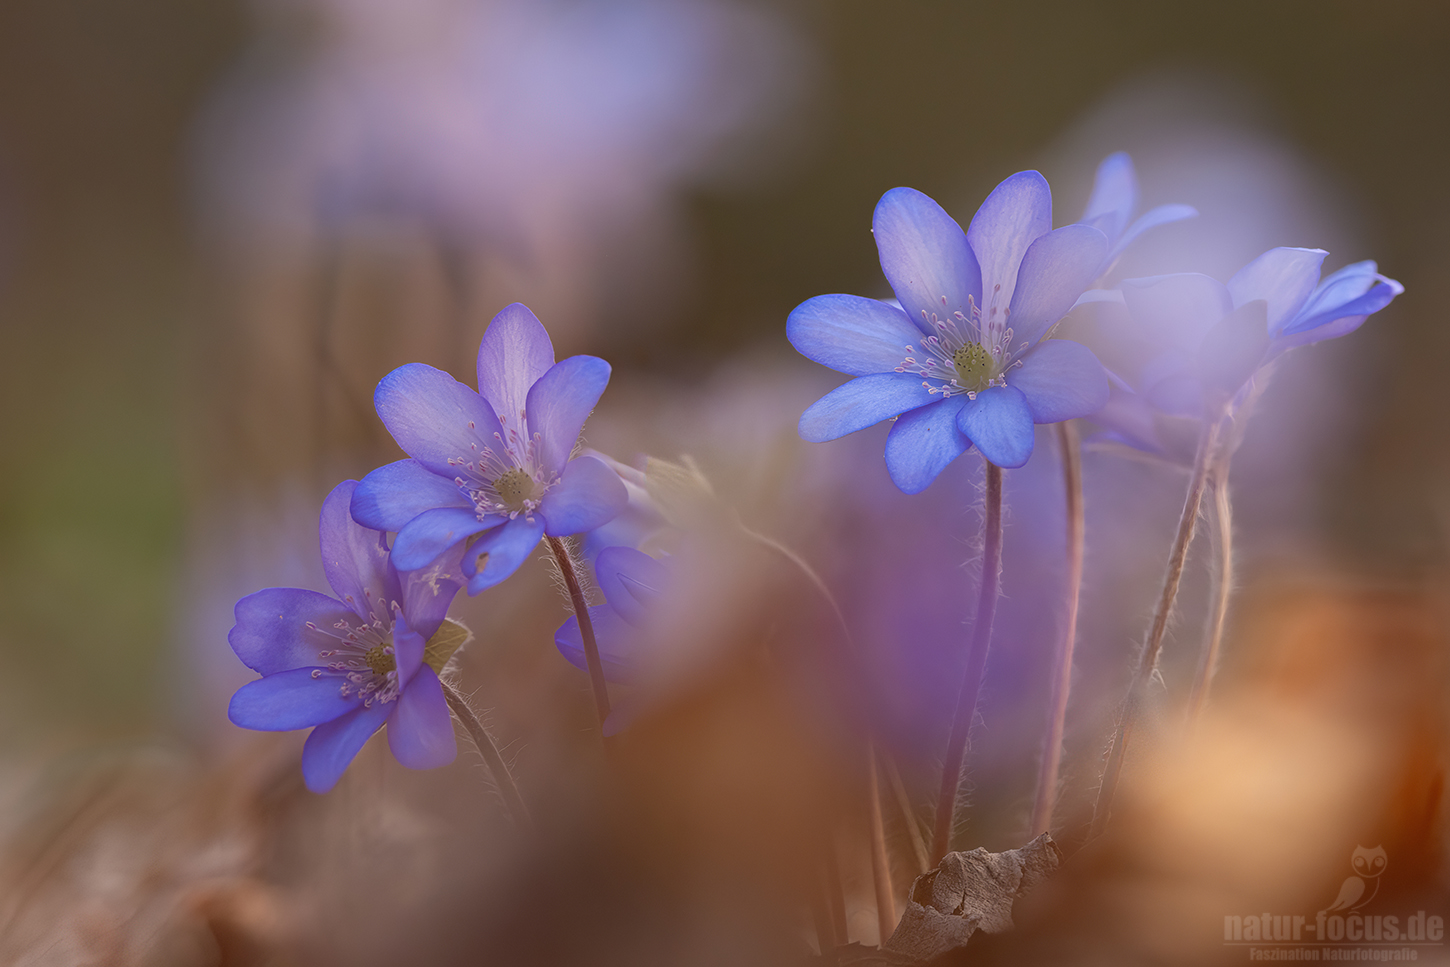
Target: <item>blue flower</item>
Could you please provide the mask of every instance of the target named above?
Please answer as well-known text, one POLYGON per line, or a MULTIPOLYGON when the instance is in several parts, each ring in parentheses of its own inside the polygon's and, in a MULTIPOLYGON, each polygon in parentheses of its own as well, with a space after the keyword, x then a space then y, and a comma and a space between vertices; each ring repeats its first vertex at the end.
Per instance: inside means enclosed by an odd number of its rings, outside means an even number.
POLYGON ((1124 281, 1120 292, 1138 338, 1158 343, 1157 350, 1129 383, 1138 399, 1117 394, 1103 421, 1135 445, 1154 448, 1143 432, 1147 407, 1174 416, 1200 418, 1207 408, 1228 403, 1261 368, 1291 348, 1352 333, 1373 313, 1387 306, 1404 289, 1398 282, 1379 274, 1373 261, 1354 263, 1320 280, 1320 267, 1327 253, 1318 249, 1281 247, 1268 251, 1237 272, 1226 286, 1205 274, 1185 273, 1124 281))
POLYGON ((1097 274, 1099 278, 1108 274, 1127 247, 1146 231, 1159 226, 1197 216, 1197 209, 1181 204, 1166 204, 1155 207, 1134 221, 1131 217, 1137 208, 1139 191, 1135 170, 1129 154, 1117 151, 1104 159, 1097 169, 1092 194, 1080 222, 1100 229, 1108 239, 1109 247, 1097 274))
MULTIPOLYGON (((610 546, 600 551, 594 562, 596 580, 606 599, 606 606, 590 606, 589 611, 607 681, 624 684, 634 681, 643 640, 648 636, 652 610, 667 591, 672 575, 669 565, 632 547, 610 546)), ((556 632, 555 641, 562 655, 579 669, 588 670, 577 616, 570 616, 556 632)))
POLYGON ((324 572, 337 598, 304 589, 272 588, 244 597, 235 607, 236 622, 227 639, 240 660, 264 677, 241 687, 230 700, 229 717, 237 726, 266 731, 285 731, 313 727, 303 749, 302 768, 308 789, 322 793, 332 788, 370 736, 387 723, 389 745, 396 758, 408 768, 432 768, 452 762, 456 754, 452 723, 436 671, 423 661, 426 641, 437 631, 462 581, 457 554, 440 560, 425 570, 400 574, 390 556, 384 534, 358 525, 348 512, 357 482, 349 480, 337 486, 323 503, 319 533, 324 572))
POLYGON ((398 533, 392 553, 399 569, 422 568, 467 539, 479 535, 462 558, 470 595, 506 580, 545 536, 558 537, 592 530, 613 518, 626 504, 627 494, 618 476, 600 460, 588 455, 570 459, 584 424, 607 384, 611 366, 600 358, 580 355, 555 363, 552 344, 540 321, 524 306, 516 303, 499 312, 486 331, 478 351, 478 393, 438 369, 419 363, 402 366, 381 380, 374 396, 377 412, 399 445, 411 458, 376 469, 363 479, 352 500, 352 515, 363 526, 398 533))
POLYGON ((1049 423, 1088 415, 1101 407, 1109 395, 1106 375, 1091 351, 1076 342, 1043 338, 1097 276, 1109 246, 1104 233, 1081 223, 1051 230, 1051 190, 1040 173, 1025 170, 1006 179, 983 203, 966 232, 929 197, 910 188, 893 188, 878 202, 872 224, 883 270, 901 306, 849 295, 821 295, 798 306, 788 318, 787 337, 808 358, 855 377, 808 408, 800 419, 799 434, 811 443, 832 440, 899 414, 886 442, 885 458, 892 480, 907 494, 924 490, 948 464, 974 444, 995 465, 1020 468, 1033 452, 1033 423, 1049 423))

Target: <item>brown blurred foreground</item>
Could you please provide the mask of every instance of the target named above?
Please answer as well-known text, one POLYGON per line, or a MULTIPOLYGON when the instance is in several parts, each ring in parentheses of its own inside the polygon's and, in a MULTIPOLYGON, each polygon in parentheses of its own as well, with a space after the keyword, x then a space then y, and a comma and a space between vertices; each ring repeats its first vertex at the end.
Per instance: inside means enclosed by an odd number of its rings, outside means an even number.
MULTIPOLYGON (((629 964, 789 964, 806 962, 815 940, 808 911, 825 839, 833 834, 844 871, 851 940, 877 942, 858 769, 849 742, 827 732, 780 683, 765 651, 738 648, 698 685, 643 718, 605 756, 583 728, 576 749, 525 752, 555 760, 523 789, 541 820, 536 834, 523 839, 508 827, 471 755, 435 773, 408 773, 373 742, 333 794, 318 798, 301 787, 296 736, 263 736, 225 759, 203 763, 176 751, 144 749, 108 756, 37 784, 27 797, 28 818, 6 831, 0 889, 0 960, 20 964, 308 965, 388 963, 629 964)), ((1313 917, 1332 902, 1356 847, 1383 847, 1389 862, 1367 912, 1450 914, 1444 866, 1443 823, 1447 586, 1443 579, 1394 586, 1313 575, 1289 575, 1246 591, 1211 714, 1189 740, 1182 737, 1177 704, 1165 700, 1156 732, 1130 764, 1110 832, 1071 855, 1059 874, 1017 906, 1017 931, 974 943, 956 958, 963 963, 1211 963, 1245 961, 1247 947, 1222 944, 1223 918, 1272 912, 1313 917)), ((918 863, 888 793, 898 914, 918 863)), ((1420 961, 1444 962, 1443 946, 1418 947, 1420 961)))

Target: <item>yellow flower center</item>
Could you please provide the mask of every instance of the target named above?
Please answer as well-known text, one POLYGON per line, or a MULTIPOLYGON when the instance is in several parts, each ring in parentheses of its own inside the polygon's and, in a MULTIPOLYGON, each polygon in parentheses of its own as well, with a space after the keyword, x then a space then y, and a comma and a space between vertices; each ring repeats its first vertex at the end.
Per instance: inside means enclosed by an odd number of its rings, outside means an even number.
POLYGON ((987 388, 998 374, 997 360, 979 343, 969 342, 964 345, 953 354, 952 360, 957 376, 957 383, 968 391, 979 392, 987 388))

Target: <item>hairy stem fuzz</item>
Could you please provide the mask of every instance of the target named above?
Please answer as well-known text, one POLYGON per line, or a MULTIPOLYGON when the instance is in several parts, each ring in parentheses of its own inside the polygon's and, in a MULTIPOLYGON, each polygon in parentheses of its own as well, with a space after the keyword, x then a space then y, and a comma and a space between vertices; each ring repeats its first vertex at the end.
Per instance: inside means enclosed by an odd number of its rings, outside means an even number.
POLYGON ((1120 712, 1118 724, 1103 774, 1090 831, 1090 838, 1099 835, 1106 826, 1128 743, 1149 682, 1157 665, 1166 629, 1175 603, 1189 548, 1193 538, 1210 467, 1217 447, 1222 411, 1204 419, 1189 485, 1165 572, 1162 590, 1127 696, 1120 712))
POLYGON ((454 716, 462 723, 492 776, 515 826, 522 830, 530 827, 531 819, 526 806, 508 769, 492 737, 472 710, 463 696, 451 683, 441 682, 445 699, 454 716))
POLYGON ((1003 473, 1001 468, 985 460, 985 505, 983 523, 983 558, 979 598, 967 662, 961 683, 950 736, 943 762, 943 772, 936 813, 931 857, 933 866, 938 865, 948 851, 955 822, 955 812, 965 761, 969 733, 975 715, 986 663, 999 592, 1002 548, 1002 513, 1003 473))

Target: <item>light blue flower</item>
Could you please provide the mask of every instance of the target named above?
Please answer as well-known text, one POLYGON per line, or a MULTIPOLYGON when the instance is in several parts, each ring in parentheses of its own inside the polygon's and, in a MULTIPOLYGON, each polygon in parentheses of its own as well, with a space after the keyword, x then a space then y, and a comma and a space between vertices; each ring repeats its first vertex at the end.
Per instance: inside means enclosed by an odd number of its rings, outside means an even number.
POLYGON ((551 341, 539 320, 522 304, 513 304, 497 314, 483 336, 477 361, 478 393, 431 366, 415 363, 398 368, 380 382, 375 395, 376 411, 399 445, 411 457, 368 473, 352 498, 352 515, 363 526, 397 533, 393 554, 399 569, 419 569, 477 534, 462 561, 472 595, 511 576, 545 536, 560 537, 593 530, 612 519, 626 505, 626 490, 618 475, 594 456, 571 457, 584 424, 608 383, 610 364, 594 356, 574 356, 556 363, 551 341))
POLYGON ((1258 371, 1291 348, 1349 334, 1404 291, 1402 284, 1379 273, 1375 261, 1356 262, 1320 279, 1321 264, 1328 253, 1319 249, 1283 247, 1269 250, 1237 272, 1226 285, 1204 274, 1184 273, 1123 281, 1120 294, 1131 323, 1130 337, 1159 347, 1147 362, 1116 387, 1110 405, 1093 417, 1121 441, 1142 450, 1183 458, 1185 441, 1180 431, 1175 442, 1163 440, 1164 416, 1200 418, 1211 408, 1228 404, 1258 371))
POLYGON ((302 753, 302 769, 308 789, 322 793, 332 788, 368 739, 386 724, 389 745, 398 761, 411 768, 433 768, 453 761, 456 751, 451 718, 436 670, 424 661, 426 640, 437 631, 462 581, 457 552, 420 571, 400 573, 390 555, 385 534, 357 525, 348 512, 357 482, 349 480, 335 487, 322 506, 319 533, 324 572, 337 598, 304 589, 272 587, 239 600, 228 641, 239 658, 263 677, 243 686, 230 701, 229 716, 234 725, 257 730, 284 731, 313 727, 302 753))
POLYGON ((1108 239, 1100 229, 1079 224, 1051 230, 1051 189, 1038 171, 1024 171, 1009 177, 988 196, 965 232, 937 203, 919 191, 900 187, 887 192, 875 208, 873 228, 883 270, 901 306, 850 295, 823 295, 807 301, 790 313, 787 337, 808 358, 855 377, 808 408, 800 420, 799 435, 811 442, 829 441, 897 415, 884 456, 893 482, 907 494, 924 490, 947 464, 975 444, 994 465, 1020 468, 1032 454, 1034 425, 1089 415, 1108 398, 1107 376, 1091 351, 1076 342, 1044 338, 1097 276, 1108 251, 1108 239))

